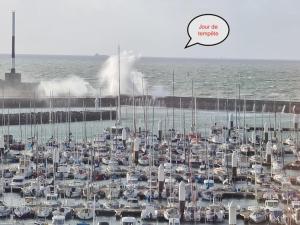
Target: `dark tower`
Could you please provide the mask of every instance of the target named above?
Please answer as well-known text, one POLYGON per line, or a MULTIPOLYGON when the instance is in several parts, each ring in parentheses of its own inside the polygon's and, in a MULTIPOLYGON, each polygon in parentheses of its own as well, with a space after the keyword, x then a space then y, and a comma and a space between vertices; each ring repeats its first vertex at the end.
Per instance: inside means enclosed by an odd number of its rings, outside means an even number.
POLYGON ((13 10, 12 15, 12 51, 11 55, 12 59, 12 63, 11 72, 9 73, 5 73, 5 81, 11 83, 20 83, 21 81, 21 75, 20 73, 16 73, 15 66, 15 13, 13 10))

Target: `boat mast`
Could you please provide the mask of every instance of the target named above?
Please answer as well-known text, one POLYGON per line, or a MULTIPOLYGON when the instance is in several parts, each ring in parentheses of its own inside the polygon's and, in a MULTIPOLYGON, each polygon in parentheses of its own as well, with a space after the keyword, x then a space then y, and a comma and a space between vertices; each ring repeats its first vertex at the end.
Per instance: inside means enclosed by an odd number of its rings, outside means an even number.
POLYGON ((192 131, 194 132, 195 121, 193 120, 195 119, 194 116, 194 112, 195 114, 193 105, 194 93, 194 81, 192 78, 192 97, 191 101, 192 105, 191 103, 192 107, 192 131))
POLYGON ((118 46, 118 123, 122 124, 121 123, 121 105, 120 101, 121 89, 121 78, 120 80, 121 75, 120 72, 121 74, 120 69, 120 46, 118 46))
POLYGON ((12 64, 11 73, 15 73, 15 11, 13 11, 12 14, 12 62, 11 62, 12 64))
POLYGON ((134 78, 133 76, 132 85, 132 93, 133 97, 132 95, 133 103, 132 101, 133 111, 133 122, 134 134, 136 134, 136 120, 135 116, 136 118, 135 105, 135 97, 134 82, 134 78))
POLYGON ((240 119, 241 107, 241 101, 240 86, 240 73, 239 75, 238 90, 238 126, 240 129, 240 123, 241 123, 240 119))
POLYGON ((151 160, 149 164, 150 166, 150 202, 152 202, 152 168, 154 165, 154 103, 153 101, 152 110, 152 133, 151 138, 152 136, 152 142, 151 151, 150 160, 151 160))
POLYGON ((256 144, 256 99, 254 95, 254 103, 253 107, 254 115, 254 132, 253 130, 254 134, 254 140, 251 140, 255 143, 253 143, 253 147, 255 148, 255 155, 257 152, 257 148, 255 146, 256 144))
POLYGON ((180 123, 180 128, 181 138, 183 133, 182 126, 182 106, 181 97, 179 98, 180 112, 180 121, 179 119, 180 123))
POLYGON ((247 110, 246 107, 246 99, 244 95, 244 99, 243 114, 243 125, 244 129, 243 134, 243 143, 246 144, 247 144, 246 129, 246 121, 245 117, 246 111, 247 110))
POLYGON ((5 127, 5 123, 4 108, 4 87, 2 87, 2 130, 3 140, 4 140, 5 127))
POLYGON ((144 78, 142 78, 142 94, 143 98, 142 99, 143 105, 144 121, 144 128, 147 134, 147 130, 146 115, 146 101, 145 97, 144 84, 144 78))
POLYGON ((234 107, 235 115, 235 126, 237 129, 237 81, 235 84, 235 103, 234 107))
POLYGON ((68 144, 70 144, 71 140, 71 119, 70 104, 70 91, 69 89, 68 104, 68 144))
POLYGON ((19 123, 20 137, 20 142, 22 142, 22 136, 23 138, 22 132, 21 119, 21 114, 20 101, 19 104, 19 123))
POLYGON ((197 129, 196 130, 197 127, 197 97, 195 97, 194 100, 194 124, 195 132, 197 129))
POLYGON ((99 89, 99 110, 100 114, 99 123, 99 132, 100 132, 102 125, 102 99, 101 90, 101 86, 99 89))
POLYGON ((277 109, 276 104, 276 98, 274 97, 273 107, 274 115, 274 137, 276 141, 277 135, 277 123, 276 112, 277 111, 276 107, 277 109))
POLYGON ((175 105, 174 96, 174 71, 173 69, 172 80, 172 107, 173 105, 172 112, 172 130, 176 129, 175 128, 174 123, 174 103, 175 105))

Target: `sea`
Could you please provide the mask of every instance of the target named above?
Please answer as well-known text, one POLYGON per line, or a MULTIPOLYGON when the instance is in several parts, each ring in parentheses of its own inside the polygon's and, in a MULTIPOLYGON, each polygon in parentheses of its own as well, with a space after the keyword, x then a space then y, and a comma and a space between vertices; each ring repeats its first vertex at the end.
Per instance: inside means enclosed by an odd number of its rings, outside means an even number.
MULTIPOLYGON (((174 92, 175 96, 192 96, 192 80, 194 87, 194 96, 201 97, 237 97, 237 84, 240 88, 240 94, 242 98, 250 99, 279 100, 289 100, 296 101, 300 100, 300 61, 260 60, 215 59, 162 58, 155 58, 143 57, 124 52, 121 58, 125 63, 120 65, 121 75, 128 74, 132 76, 136 73, 140 74, 144 79, 150 94, 157 90, 163 92, 162 95, 172 95, 172 78, 174 73, 174 92)), ((97 89, 107 87, 101 87, 101 75, 108 70, 108 74, 110 65, 116 67, 117 65, 114 55, 110 57, 98 55, 93 56, 31 55, 17 55, 16 62, 16 70, 22 73, 22 77, 23 81, 41 81, 62 80, 73 75, 81 78, 93 87, 97 89)), ((9 71, 11 67, 10 55, 0 55, 0 78, 3 78, 5 73, 9 71)))
MULTIPOLYGON (((254 99, 300 101, 300 61, 258 60, 213 59, 163 58, 142 57, 131 52, 122 52, 120 57, 121 87, 128 86, 124 90, 125 94, 132 94, 132 88, 131 83, 132 79, 142 79, 144 82, 135 82, 135 94, 150 94, 154 96, 163 96, 172 95, 172 88, 174 84, 174 96, 181 96, 211 97, 218 98, 236 98, 239 94, 241 99, 254 99)), ((47 55, 16 55, 16 71, 22 73, 22 82, 41 82, 47 94, 53 90, 69 96, 69 90, 73 90, 72 94, 76 96, 99 96, 99 88, 101 96, 116 94, 117 88, 118 56, 103 56, 98 54, 93 56, 47 55)), ((204 132, 215 122, 220 122, 227 125, 228 115, 223 112, 209 111, 198 111, 195 118, 198 129, 204 132)), ((160 107, 154 110, 148 107, 148 122, 153 128, 157 131, 158 121, 162 119, 163 125, 167 130, 172 124, 172 109, 160 107)), ((191 128, 192 113, 190 109, 181 110, 177 109, 174 114, 175 120, 175 126, 182 130, 191 128), (183 113, 184 115, 186 121, 183 121, 183 113)), ((100 128, 110 127, 111 121, 100 121, 96 123, 88 121, 85 133, 88 137, 93 137, 100 128)), ((11 69, 11 60, 9 55, 0 55, 0 79, 4 78, 4 74, 11 69)), ((10 126, 10 132, 16 136, 32 134, 32 127, 20 126, 10 126)), ((123 106, 122 111, 123 122, 127 127, 132 125, 132 110, 130 106, 123 106)), ((257 126, 262 126, 267 118, 271 127, 274 115, 267 113, 255 115, 257 126)), ((252 112, 248 112, 244 115, 239 114, 239 122, 249 125, 254 124, 254 116, 252 112)), ((283 114, 279 116, 283 127, 290 127, 293 119, 293 115, 283 114)), ((83 136, 83 127, 81 123, 73 123, 71 127, 79 138, 83 136)), ((144 115, 144 108, 138 108, 136 119, 141 126, 145 126, 144 115)), ((57 136, 63 138, 67 132, 67 126, 63 124, 57 124, 57 136)), ((42 125, 38 134, 42 137, 48 139, 50 130, 46 125, 42 125)), ((4 113, 21 112, 16 109, 4 109, 4 113)), ((37 111, 44 111, 49 109, 33 109, 37 111)), ((57 110, 68 110, 66 109, 52 109, 57 110)), ((1 130, 9 129, 6 127, 1 130)))

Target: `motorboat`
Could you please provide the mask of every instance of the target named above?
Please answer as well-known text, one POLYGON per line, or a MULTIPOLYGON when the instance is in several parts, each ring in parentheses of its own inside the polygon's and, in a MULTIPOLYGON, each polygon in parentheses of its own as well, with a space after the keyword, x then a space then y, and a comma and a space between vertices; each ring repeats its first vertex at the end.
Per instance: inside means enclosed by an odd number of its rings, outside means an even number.
POLYGON ((21 176, 24 176, 24 178, 28 178, 32 176, 33 174, 33 170, 34 166, 29 157, 24 156, 20 158, 19 161, 17 174, 21 176))
POLYGON ((283 214, 283 209, 279 208, 274 208, 269 210, 269 224, 280 225, 281 225, 285 224, 284 213, 283 214))
POLYGON ((256 224, 266 222, 268 218, 268 214, 265 209, 257 208, 258 209, 254 209, 254 211, 250 213, 249 217, 250 221, 256 224))
POLYGON ((151 190, 149 189, 145 191, 144 194, 146 199, 157 199, 159 198, 159 194, 157 190, 151 189, 151 190))
POLYGON ((120 201, 114 200, 112 201, 105 201, 103 204, 104 208, 108 210, 112 210, 121 208, 123 206, 118 202, 120 201))
POLYGON ((218 204, 212 204, 208 206, 205 211, 205 220, 208 222, 223 222, 225 218, 225 208, 218 204))
POLYGON ((134 217, 122 217, 121 224, 122 225, 136 225, 137 223, 137 219, 134 217))
POLYGON ((41 218, 50 218, 52 215, 52 208, 50 207, 39 207, 37 208, 35 213, 36 217, 41 218))
POLYGON ((249 156, 255 154, 255 149, 252 145, 248 144, 242 144, 240 147, 240 149, 241 153, 242 153, 249 156))
POLYGON ((286 175, 280 174, 274 174, 273 176, 273 180, 278 183, 280 184, 285 183, 285 184, 290 183, 289 179, 286 175))
POLYGON ((292 137, 289 137, 285 139, 283 143, 284 145, 293 146, 295 145, 295 143, 292 137))
POLYGON ((211 201, 213 199, 214 195, 213 191, 209 190, 206 190, 201 192, 201 196, 202 200, 207 201, 211 201))
POLYGON ((222 135, 212 134, 214 135, 211 135, 208 139, 209 142, 217 144, 221 144, 225 142, 224 136, 222 135))
POLYGON ((34 181, 30 182, 31 183, 25 185, 21 190, 23 196, 32 196, 39 197, 43 196, 44 190, 44 185, 39 182, 35 181, 34 181))
POLYGON ((271 179, 272 178, 268 175, 270 174, 259 174, 256 176, 256 180, 257 184, 266 184, 270 183, 271 179))
POLYGON ((205 179, 204 181, 204 185, 206 189, 208 189, 212 187, 214 187, 214 180, 210 179, 205 179))
POLYGON ((25 177, 22 175, 15 175, 12 179, 11 183, 10 184, 11 190, 14 191, 21 191, 21 190, 24 186, 26 184, 25 177))
POLYGON ((278 193, 273 190, 269 190, 264 193, 263 194, 262 198, 266 200, 273 200, 277 201, 279 198, 279 197, 278 193))
POLYGON ((15 218, 22 219, 26 218, 30 218, 33 217, 34 214, 32 208, 28 206, 19 206, 14 209, 14 214, 15 218))
POLYGON ((268 214, 269 212, 269 216, 268 216, 270 224, 283 224, 284 222, 283 214, 283 210, 280 206, 279 208, 279 201, 277 200, 266 200, 265 203, 265 209, 268 214))
POLYGON ((291 202, 291 206, 290 210, 292 214, 292 220, 293 220, 295 224, 299 225, 300 223, 300 201, 293 201, 291 202))
POLYGON ((280 207, 279 206, 279 201, 276 199, 272 199, 270 200, 266 200, 265 203, 265 209, 268 210, 276 208, 280 207))
POLYGON ((39 219, 35 220, 34 225, 48 225, 47 221, 45 219, 37 218, 39 219))
POLYGON ((89 220, 93 218, 93 215, 94 213, 92 208, 80 208, 75 210, 76 217, 82 220, 89 220))
POLYGON ((250 169, 250 174, 252 175, 256 175, 254 174, 258 175, 263 173, 263 166, 259 164, 255 164, 251 166, 253 167, 250 169))
POLYGON ((125 208, 135 209, 140 208, 140 206, 137 198, 128 198, 126 203, 125 204, 125 208))
POLYGON ((131 198, 136 198, 138 194, 138 190, 136 189, 134 185, 128 185, 126 188, 126 189, 123 193, 124 198, 128 199, 131 198))
POLYGON ((11 209, 2 201, 0 201, 0 218, 2 218, 9 217, 11 213, 11 209))
POLYGON ((65 193, 66 197, 71 198, 77 198, 81 196, 82 192, 82 188, 80 187, 76 187, 72 186, 74 187, 67 187, 65 191, 65 193))
POLYGON ((52 213, 53 217, 52 218, 55 216, 62 216, 66 219, 70 219, 72 217, 73 213, 73 209, 69 207, 62 207, 55 209, 52 213))
POLYGON ((51 225, 65 225, 65 217, 62 215, 56 215, 52 217, 52 220, 51 225))
POLYGON ((149 164, 149 159, 148 155, 143 155, 145 156, 141 156, 138 160, 139 165, 144 166, 148 166, 149 164))
POLYGON ((200 209, 195 206, 195 204, 188 204, 185 208, 183 217, 184 219, 184 221, 189 222, 199 222, 201 219, 200 209))
POLYGON ((298 209, 295 209, 292 215, 292 219, 294 220, 295 224, 299 225, 300 223, 300 208, 296 208, 298 209))
POLYGON ((271 167, 272 165, 272 170, 275 172, 281 171, 283 169, 282 162, 279 160, 275 160, 274 162, 273 160, 271 167))
POLYGON ((180 219, 178 218, 169 218, 168 223, 168 225, 180 225, 180 219))
POLYGON ((109 185, 108 189, 106 190, 105 195, 107 199, 115 199, 120 197, 121 189, 119 184, 115 182, 111 182, 109 185))
POLYGON ((63 165, 59 165, 57 168, 57 171, 55 175, 55 178, 58 179, 67 179, 69 177, 70 173, 70 169, 68 165, 66 164, 61 164, 63 165))
POLYGON ((173 208, 169 208, 165 209, 163 214, 165 219, 165 220, 169 221, 170 218, 180 218, 180 213, 177 207, 171 207, 173 208))
POLYGON ((145 208, 142 209, 141 214, 141 219, 144 220, 155 220, 157 219, 158 211, 154 206, 155 205, 150 204, 146 204, 145 208))
POLYGON ((187 165, 181 164, 182 165, 178 165, 175 170, 177 173, 183 174, 187 173, 189 169, 187 165))
POLYGON ((51 193, 46 195, 46 200, 44 201, 44 205, 50 207, 56 207, 61 205, 61 203, 58 198, 58 194, 54 193, 51 193))

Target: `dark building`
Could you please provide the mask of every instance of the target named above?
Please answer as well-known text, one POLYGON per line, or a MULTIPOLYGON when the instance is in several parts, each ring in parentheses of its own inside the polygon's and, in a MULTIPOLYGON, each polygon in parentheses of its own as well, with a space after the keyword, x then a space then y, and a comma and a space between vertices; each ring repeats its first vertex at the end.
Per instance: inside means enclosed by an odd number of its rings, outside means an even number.
POLYGON ((0 95, 2 95, 6 97, 33 97, 33 96, 38 94, 38 87, 39 83, 30 83, 22 82, 21 75, 21 73, 16 73, 15 64, 15 12, 12 12, 12 51, 11 55, 12 59, 12 64, 11 71, 7 73, 5 73, 5 78, 4 80, 0 79, 0 86, 1 90, 0 95))

